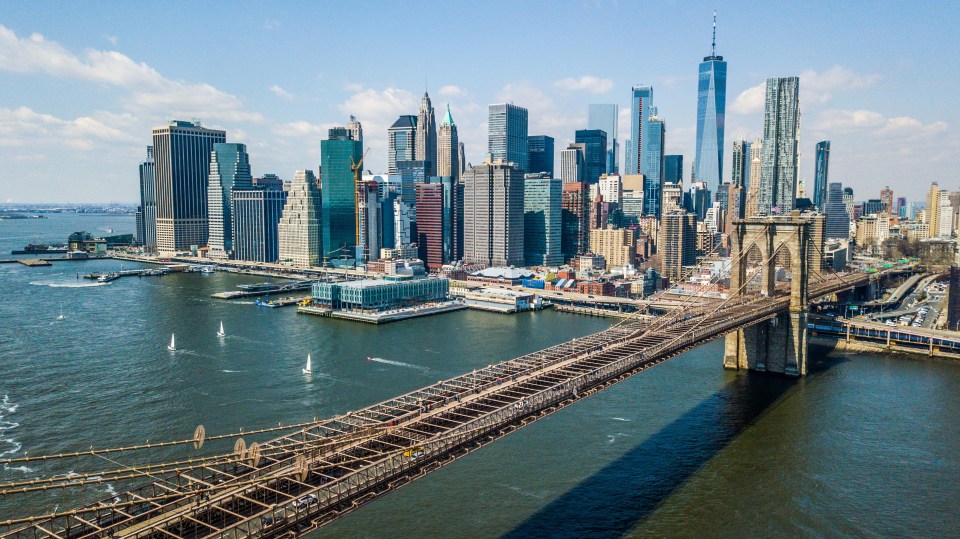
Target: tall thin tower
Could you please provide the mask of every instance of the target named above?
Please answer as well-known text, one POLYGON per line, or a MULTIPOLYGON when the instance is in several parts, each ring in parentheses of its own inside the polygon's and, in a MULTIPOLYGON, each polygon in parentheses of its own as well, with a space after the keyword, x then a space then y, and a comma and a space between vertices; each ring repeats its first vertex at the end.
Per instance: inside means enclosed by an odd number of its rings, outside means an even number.
POLYGON ((760 182, 758 196, 758 211, 762 214, 786 213, 792 210, 795 204, 797 185, 797 171, 798 143, 800 123, 799 98, 799 78, 795 77, 767 78, 760 182))
POLYGON ((716 11, 714 11, 713 36, 710 56, 704 57, 703 62, 699 64, 699 70, 695 172, 695 180, 707 183, 710 189, 722 183, 726 85, 727 65, 722 56, 716 55, 716 11))
POLYGON ((437 128, 434 111, 429 95, 425 91, 418 113, 415 140, 415 155, 414 159, 420 161, 429 161, 430 163, 428 172, 430 176, 436 176, 437 166, 437 128))

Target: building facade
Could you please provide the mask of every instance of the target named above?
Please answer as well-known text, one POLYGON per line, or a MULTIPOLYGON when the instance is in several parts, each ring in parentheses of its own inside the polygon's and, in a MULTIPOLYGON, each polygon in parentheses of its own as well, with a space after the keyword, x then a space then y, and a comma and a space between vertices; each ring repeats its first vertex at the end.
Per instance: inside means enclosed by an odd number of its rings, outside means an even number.
POLYGON ((425 92, 418 111, 415 140, 415 153, 414 160, 427 161, 429 165, 428 175, 432 176, 437 175, 437 165, 438 161, 437 154, 437 125, 434 111, 429 95, 425 92))
POLYGON ((658 243, 658 252, 661 257, 661 276, 673 282, 680 282, 685 278, 684 267, 696 264, 697 232, 697 224, 694 216, 682 210, 671 210, 665 212, 661 219, 660 236, 658 243))
POLYGON ((646 142, 648 129, 647 123, 650 115, 653 97, 653 90, 651 86, 637 86, 631 88, 631 137, 627 144, 628 149, 626 153, 625 174, 635 174, 642 173, 643 148, 646 142))
POLYGON ((529 266, 558 266, 564 262, 561 239, 562 233, 562 198, 563 182, 558 179, 544 178, 524 179, 524 252, 525 264, 529 266))
POLYGON ((606 165, 605 172, 611 174, 619 173, 619 153, 618 130, 618 105, 614 104, 590 104, 588 107, 588 114, 587 129, 592 130, 601 130, 605 132, 607 137, 606 157, 605 164, 606 165))
POLYGON ((737 187, 748 190, 750 183, 751 144, 744 139, 740 139, 733 142, 731 165, 731 176, 730 183, 737 187))
POLYGON ((682 183, 683 177, 683 155, 665 155, 663 169, 664 183, 682 183))
POLYGON ((817 143, 815 149, 815 170, 813 196, 813 204, 822 210, 827 201, 828 178, 830 151, 830 141, 825 140, 817 143))
POLYGON ((388 130, 388 174, 394 174, 398 173, 397 164, 400 161, 408 161, 415 160, 416 152, 417 117, 412 115, 401 115, 388 130))
POLYGON ((250 171, 249 157, 244 144, 234 143, 219 143, 214 145, 210 157, 208 191, 208 256, 217 259, 229 259, 233 252, 232 193, 234 189, 248 189, 253 187, 253 180, 250 171))
POLYGON ((841 239, 845 240, 849 239, 850 233, 850 216, 848 212, 847 206, 843 199, 843 189, 842 184, 838 182, 828 184, 827 196, 824 210, 825 216, 825 235, 827 239, 841 239))
POLYGON ((321 241, 324 251, 321 258, 336 259, 345 255, 349 258, 356 258, 356 251, 358 232, 357 202, 359 185, 355 185, 354 172, 350 169, 354 164, 359 163, 362 157, 362 143, 354 140, 345 128, 331 128, 328 133, 328 139, 321 141, 321 161, 323 174, 322 185, 322 237, 321 241))
POLYGON ((181 121, 171 121, 167 126, 157 127, 152 130, 154 153, 157 252, 172 253, 206 245, 208 229, 208 192, 210 155, 214 144, 225 142, 225 131, 207 129, 196 123, 181 121))
POLYGON ((581 144, 570 144, 567 148, 561 151, 561 178, 564 183, 579 182, 585 182, 585 147, 581 144))
POLYGON ((319 266, 323 258, 320 229, 321 221, 321 196, 314 173, 310 170, 297 170, 290 186, 278 227, 278 258, 279 262, 299 267, 319 266))
POLYGON ((665 140, 665 124, 661 118, 656 115, 656 109, 652 108, 653 115, 649 118, 648 124, 647 139, 645 143, 644 156, 641 162, 641 172, 644 176, 644 194, 645 214, 660 218, 661 212, 661 193, 664 183, 662 170, 665 140))
POLYGON ((273 263, 279 260, 279 224, 288 194, 281 189, 258 187, 232 188, 231 198, 232 253, 234 259, 240 260, 273 263))
POLYGON ((564 260, 571 260, 586 252, 588 245, 589 215, 589 188, 586 182, 564 182, 562 188, 562 226, 561 249, 564 260))
POLYGON ((598 182, 601 176, 607 173, 606 165, 607 157, 607 135, 604 131, 597 129, 588 129, 575 131, 575 142, 584 146, 584 180, 589 183, 594 184, 598 182))
POLYGON ((488 155, 495 162, 500 159, 505 163, 511 163, 522 172, 529 172, 528 129, 528 112, 526 108, 507 103, 490 105, 488 113, 488 155))
POLYGON ((137 230, 137 240, 147 253, 155 252, 157 247, 156 232, 156 216, 155 175, 153 146, 147 146, 147 158, 139 164, 140 196, 141 220, 137 230))
POLYGON ((434 272, 439 271, 444 263, 443 249, 444 241, 443 210, 443 185, 438 183, 432 184, 425 184, 416 185, 416 204, 418 209, 416 227, 418 251, 418 256, 424 263, 428 271, 434 272))
POLYGON ((437 164, 436 171, 438 176, 448 176, 458 180, 461 168, 459 163, 460 153, 460 146, 457 129, 451 114, 449 103, 446 108, 446 113, 439 127, 436 158, 437 164))
POLYGON ((799 77, 794 77, 767 79, 766 85, 762 156, 759 191, 758 212, 765 215, 783 214, 788 213, 794 208, 797 188, 797 163, 800 120, 799 105, 799 77))
POLYGON ((636 256, 635 243, 635 235, 633 230, 608 226, 604 228, 591 229, 589 236, 589 247, 591 252, 604 258, 606 265, 606 269, 634 265, 636 256))
POLYGON ((725 101, 727 66, 722 56, 716 55, 716 16, 714 13, 713 38, 710 56, 705 57, 699 67, 695 171, 695 180, 707 183, 708 189, 718 186, 722 181, 725 114, 725 101))
POLYGON ((546 135, 536 135, 534 136, 528 136, 529 172, 534 173, 547 173, 550 178, 554 177, 554 138, 546 135))
POLYGON ((523 266, 524 232, 524 183, 522 170, 505 163, 489 161, 465 171, 462 180, 464 192, 464 259, 466 263, 499 266, 523 266))

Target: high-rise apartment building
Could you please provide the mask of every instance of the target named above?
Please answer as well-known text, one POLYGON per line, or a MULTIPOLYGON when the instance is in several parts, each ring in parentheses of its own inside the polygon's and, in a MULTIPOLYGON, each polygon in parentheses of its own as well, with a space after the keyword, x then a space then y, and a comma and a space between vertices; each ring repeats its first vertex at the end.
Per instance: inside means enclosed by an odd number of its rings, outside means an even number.
POLYGON ((642 165, 644 154, 644 147, 648 134, 648 121, 651 114, 653 88, 649 86, 637 86, 632 88, 631 92, 631 137, 628 142, 627 159, 625 163, 625 174, 635 174, 642 173, 642 165))
POLYGON ((601 176, 607 173, 606 167, 607 155, 607 135, 603 130, 595 129, 575 130, 575 143, 584 145, 584 180, 589 183, 594 184, 598 182, 601 176))
POLYGON ((236 143, 218 143, 213 146, 210 157, 208 189, 208 256, 215 259, 226 259, 231 257, 233 252, 232 193, 233 189, 248 189, 253 187, 253 180, 250 171, 249 157, 244 144, 236 143))
POLYGON ((589 245, 590 251, 603 257, 606 263, 606 269, 634 265, 636 256, 635 235, 633 230, 618 228, 610 225, 605 227, 591 229, 589 235, 589 245))
POLYGON ((561 150, 561 165, 560 176, 564 183, 575 182, 585 182, 585 173, 584 169, 585 163, 585 146, 582 144, 569 144, 567 149, 561 150))
POLYGON ((825 236, 829 239, 848 239, 850 234, 850 216, 848 212, 847 206, 843 199, 843 189, 842 184, 838 182, 828 184, 827 196, 824 209, 825 217, 825 236))
POLYGON ((526 108, 507 103, 490 105, 488 113, 488 153, 495 163, 499 159, 506 163, 511 163, 523 173, 529 171, 528 132, 528 112, 526 108))
POLYGON ((536 135, 534 136, 528 136, 529 172, 534 173, 546 173, 550 178, 554 177, 554 138, 546 135, 536 135))
POLYGON ((664 158, 665 134, 666 129, 664 121, 657 115, 656 108, 651 108, 652 114, 647 122, 648 126, 647 137, 643 149, 644 157, 641 161, 641 168, 640 173, 644 175, 644 196, 645 214, 657 217, 661 216, 661 192, 664 184, 662 167, 664 158))
POLYGON ((748 187, 744 204, 744 217, 756 216, 758 213, 760 194, 760 178, 762 166, 762 139, 758 138, 752 143, 750 150, 750 170, 748 182, 748 187))
POLYGON ((678 184, 682 183, 683 177, 683 155, 665 155, 663 169, 664 183, 674 183, 678 184))
POLYGON ((658 253, 661 257, 661 275, 673 282, 680 282, 684 277, 684 267, 696 264, 697 226, 695 216, 680 209, 674 209, 665 212, 661 218, 660 235, 658 243, 658 253))
POLYGON ((322 230, 321 241, 324 251, 322 257, 332 259, 345 255, 351 258, 356 258, 358 227, 357 206, 359 185, 355 184, 354 173, 351 169, 352 165, 359 163, 362 157, 362 143, 354 140, 345 128, 339 127, 328 130, 328 139, 321 141, 321 160, 323 175, 322 186, 322 230))
MULTIPOLYGON (((314 173, 310 170, 297 170, 287 193, 287 197, 278 226, 278 258, 279 262, 299 267, 319 266, 324 258, 320 229, 321 221, 321 196, 314 173)), ((324 193, 328 189, 324 186, 324 193)))
POLYGON ((589 215, 589 185, 585 182, 564 182, 562 188, 562 226, 561 249, 564 260, 569 260, 586 252, 588 245, 589 215))
POLYGON ((562 264, 564 260, 561 241, 562 229, 562 197, 563 183, 560 179, 542 178, 529 178, 524 180, 524 252, 525 264, 529 266, 556 266, 562 264))
POLYGON ((460 173, 460 146, 457 129, 451 114, 449 103, 446 108, 446 113, 439 127, 437 147, 436 166, 437 176, 448 176, 458 180, 460 173))
POLYGON ((503 162, 489 160, 483 164, 474 166, 465 172, 461 180, 464 190, 464 262, 497 266, 523 266, 524 233, 524 183, 522 170, 503 162))
POLYGON ((737 187, 744 189, 748 189, 750 184, 751 146, 751 144, 744 139, 740 139, 733 142, 731 165, 731 176, 730 183, 737 187))
POLYGON ((607 137, 606 158, 606 165, 605 172, 611 174, 619 173, 618 111, 618 105, 614 104, 590 104, 588 107, 588 116, 587 129, 592 130, 601 130, 605 132, 607 137))
POLYGON ((766 86, 762 157, 758 206, 758 212, 768 215, 789 213, 794 207, 797 187, 797 162, 800 121, 799 100, 799 78, 795 77, 767 78, 766 86))
POLYGON ((827 193, 829 177, 828 174, 829 169, 830 147, 830 141, 825 140, 817 143, 815 149, 815 162, 813 198, 814 205, 822 209, 827 202, 827 193))
POLYGON ((233 188, 231 194, 232 256, 238 260, 274 263, 279 259, 279 224, 288 194, 281 189, 251 186, 244 188, 233 188))
POLYGON ((703 62, 699 64, 699 70, 695 170, 696 181, 706 182, 709 189, 721 183, 723 167, 723 157, 726 83, 727 65, 722 56, 716 55, 716 13, 714 13, 713 36, 710 56, 704 57, 703 62))
MULTIPOLYGON (((417 116, 409 115, 401 115, 388 130, 388 174, 398 174, 397 165, 398 161, 406 161, 415 160, 416 150, 417 116)), ((324 176, 327 174, 324 169, 324 176)))
POLYGON ((225 142, 225 131, 205 129, 198 122, 172 121, 167 126, 157 127, 152 130, 154 152, 157 252, 168 253, 187 250, 194 246, 200 247, 207 245, 208 219, 208 200, 207 193, 210 157, 214 144, 225 142))
POLYGON ((418 111, 415 140, 415 160, 425 161, 429 162, 429 176, 437 176, 437 126, 433 107, 429 95, 425 92, 418 111))
POLYGON ((157 247, 156 228, 156 221, 157 215, 156 208, 155 179, 154 157, 153 146, 147 146, 147 158, 139 164, 140 196, 141 220, 137 232, 137 240, 146 252, 155 252, 157 247))

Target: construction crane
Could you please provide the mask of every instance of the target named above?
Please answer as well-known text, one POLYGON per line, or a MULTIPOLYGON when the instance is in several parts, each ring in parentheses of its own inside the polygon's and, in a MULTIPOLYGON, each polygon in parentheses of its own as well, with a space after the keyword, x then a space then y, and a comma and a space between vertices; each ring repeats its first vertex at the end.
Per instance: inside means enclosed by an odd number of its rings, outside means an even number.
POLYGON ((359 162, 354 163, 352 154, 351 157, 351 170, 354 176, 355 204, 355 246, 360 248, 360 221, 361 217, 360 208, 360 202, 359 198, 361 178, 362 165, 369 150, 369 148, 364 152, 359 162))

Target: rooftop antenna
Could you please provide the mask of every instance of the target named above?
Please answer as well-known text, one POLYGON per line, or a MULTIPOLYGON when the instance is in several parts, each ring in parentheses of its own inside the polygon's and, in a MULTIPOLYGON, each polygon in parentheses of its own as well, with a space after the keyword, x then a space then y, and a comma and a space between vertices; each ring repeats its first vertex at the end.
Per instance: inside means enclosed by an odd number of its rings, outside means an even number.
POLYGON ((716 8, 713 14, 713 32, 712 45, 711 56, 715 57, 716 55, 715 48, 716 50, 716 8))

